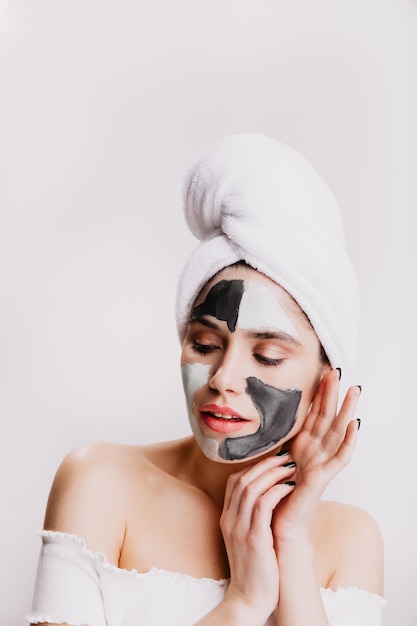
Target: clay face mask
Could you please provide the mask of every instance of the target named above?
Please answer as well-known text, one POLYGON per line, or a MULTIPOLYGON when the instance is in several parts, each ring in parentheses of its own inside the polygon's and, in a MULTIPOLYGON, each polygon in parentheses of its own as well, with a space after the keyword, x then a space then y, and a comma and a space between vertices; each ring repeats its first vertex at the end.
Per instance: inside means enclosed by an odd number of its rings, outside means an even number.
MULTIPOLYGON (((195 411, 194 397, 198 390, 208 383, 211 366, 203 363, 183 363, 182 368, 182 376, 190 422, 194 436, 204 453, 212 460, 231 462, 251 458, 261 454, 277 445, 291 430, 297 420, 297 411, 301 397, 301 391, 297 389, 280 389, 266 384, 258 378, 249 376, 246 380, 246 392, 259 415, 260 423, 258 430, 254 433, 243 436, 229 436, 215 432, 212 437, 202 433, 195 411)), ((257 332, 269 330, 287 334, 296 339, 296 330, 290 319, 271 290, 261 284, 234 280, 222 280, 215 284, 208 293, 204 301, 192 310, 191 321, 207 316, 212 316, 221 321, 226 322, 229 332, 233 333, 237 328, 257 332)))
POLYGON ((208 293, 203 303, 194 308, 191 317, 191 321, 205 315, 210 315, 221 321, 226 321, 230 333, 235 331, 241 303, 243 295, 243 281, 239 280, 234 280, 230 281, 221 281, 213 286, 208 293))
POLYGON ((219 448, 219 454, 222 459, 231 461, 243 459, 260 454, 266 451, 275 445, 289 433, 295 423, 297 410, 301 397, 301 390, 283 390, 265 384, 257 378, 251 377, 246 379, 247 383, 246 392, 259 412, 261 419, 261 425, 256 433, 242 437, 228 438, 221 442, 219 448))

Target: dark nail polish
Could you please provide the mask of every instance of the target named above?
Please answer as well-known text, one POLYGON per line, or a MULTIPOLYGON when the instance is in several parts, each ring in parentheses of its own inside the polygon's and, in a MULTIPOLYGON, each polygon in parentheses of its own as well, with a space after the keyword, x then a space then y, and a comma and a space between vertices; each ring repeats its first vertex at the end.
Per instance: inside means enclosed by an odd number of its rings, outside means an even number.
POLYGON ((294 462, 288 462, 284 464, 283 467, 292 468, 292 467, 296 467, 296 463, 294 462))
POLYGON ((358 426, 358 430, 360 429, 361 423, 361 419, 359 418, 357 418, 358 426))
POLYGON ((339 373, 339 381, 341 378, 342 372, 341 368, 337 367, 335 368, 339 373))
POLYGON ((283 484, 285 484, 289 486, 295 486, 296 484, 296 482, 294 481, 288 481, 283 484))
POLYGON ((276 456, 282 456, 287 455, 289 454, 289 450, 280 450, 277 454, 276 452, 276 456))
POLYGON ((360 385, 356 385, 359 389, 360 393, 362 390, 362 386, 360 385))

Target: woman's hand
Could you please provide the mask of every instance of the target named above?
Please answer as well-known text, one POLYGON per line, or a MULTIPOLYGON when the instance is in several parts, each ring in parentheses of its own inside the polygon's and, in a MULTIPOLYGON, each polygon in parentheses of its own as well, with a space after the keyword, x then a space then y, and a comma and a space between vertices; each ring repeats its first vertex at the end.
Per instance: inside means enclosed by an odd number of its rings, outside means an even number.
POLYGON ((229 560, 231 578, 225 601, 239 610, 243 608, 250 624, 264 624, 278 605, 279 575, 271 524, 274 510, 293 489, 293 484, 285 484, 292 476, 294 469, 293 464, 286 466, 288 455, 267 458, 250 467, 231 475, 227 484, 223 511, 220 523, 229 560))
POLYGON ((277 544, 302 534, 309 534, 314 513, 324 489, 349 461, 353 452, 357 438, 358 422, 354 417, 360 393, 360 387, 351 387, 348 391, 339 412, 337 412, 339 383, 339 371, 331 370, 324 376, 319 385, 302 429, 294 438, 290 446, 292 460, 296 462, 297 468, 295 477, 296 485, 291 496, 278 504, 273 517, 272 526, 274 537, 277 544))

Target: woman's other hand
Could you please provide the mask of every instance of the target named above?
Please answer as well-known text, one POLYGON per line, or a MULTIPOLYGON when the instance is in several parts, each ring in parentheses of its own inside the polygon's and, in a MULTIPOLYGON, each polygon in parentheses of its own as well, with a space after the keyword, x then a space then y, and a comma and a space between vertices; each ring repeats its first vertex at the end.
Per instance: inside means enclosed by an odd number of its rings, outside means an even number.
POLYGON ((240 610, 244 607, 246 616, 251 615, 254 621, 247 623, 264 623, 277 606, 279 589, 279 575, 271 523, 275 508, 290 494, 294 487, 291 479, 294 472, 294 463, 288 463, 288 454, 266 458, 251 467, 235 473, 229 477, 226 489, 223 512, 220 523, 229 560, 231 578, 225 601, 240 610))
POLYGON ((291 458, 296 464, 296 485, 291 496, 278 504, 273 517, 272 526, 274 536, 277 543, 309 534, 314 514, 322 494, 329 483, 349 462, 355 447, 359 423, 354 417, 360 393, 360 387, 350 387, 338 412, 339 371, 331 370, 324 376, 319 385, 302 429, 291 442, 291 458))

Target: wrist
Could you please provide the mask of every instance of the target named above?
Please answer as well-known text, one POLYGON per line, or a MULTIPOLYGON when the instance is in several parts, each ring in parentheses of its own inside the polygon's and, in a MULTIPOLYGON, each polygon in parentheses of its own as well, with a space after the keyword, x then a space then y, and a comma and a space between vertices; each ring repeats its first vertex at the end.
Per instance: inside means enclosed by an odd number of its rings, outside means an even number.
POLYGON ((306 558, 314 558, 314 546, 308 530, 297 530, 290 533, 284 538, 277 539, 275 550, 278 557, 283 557, 288 556, 292 558, 302 556, 303 560, 306 558))
POLYGON ((222 626, 258 626, 264 626, 269 617, 270 613, 266 614, 265 610, 260 609, 242 599, 227 594, 221 604, 223 605, 222 620, 222 626))

